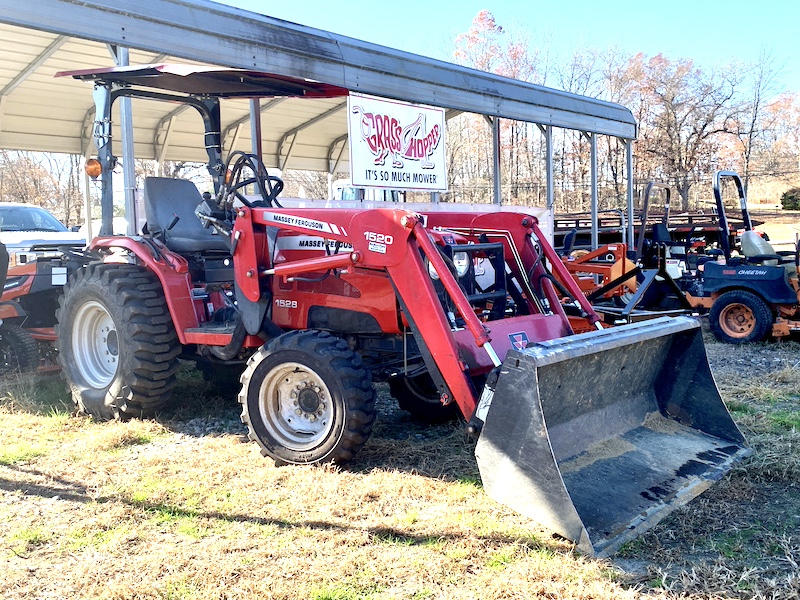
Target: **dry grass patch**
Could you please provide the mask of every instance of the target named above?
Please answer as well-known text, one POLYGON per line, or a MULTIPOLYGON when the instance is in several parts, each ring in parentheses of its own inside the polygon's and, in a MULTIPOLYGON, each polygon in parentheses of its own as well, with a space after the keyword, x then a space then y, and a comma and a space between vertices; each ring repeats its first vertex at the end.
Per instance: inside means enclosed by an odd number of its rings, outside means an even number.
MULTIPOLYGON (((392 412, 353 467, 276 467, 246 441, 240 426, 229 433, 193 434, 229 422, 237 407, 208 400, 208 415, 184 420, 181 405, 159 420, 99 424, 83 418, 59 416, 59 427, 45 411, 4 410, 0 417, 5 442, 12 436, 22 443, 42 442, 45 452, 0 468, 0 520, 16 523, 13 530, 0 531, 2 558, 1 596, 11 598, 364 598, 523 598, 535 589, 554 597, 595 598, 636 597, 618 583, 608 563, 589 560, 573 553, 572 546, 486 498, 477 480, 471 441, 454 425, 430 428, 413 425, 400 413, 392 412)), ((186 393, 198 394, 189 381, 186 393)))
MULTIPOLYGON (((276 467, 248 442, 235 400, 221 398, 189 370, 182 373, 176 401, 156 420, 101 424, 74 415, 61 402, 64 394, 26 383, 27 401, 21 402, 19 393, 0 403, 0 481, 0 521, 14 525, 0 529, 0 598, 156 598, 191 599, 240 598, 346 600, 356 599, 669 598, 792 598, 797 589, 800 519, 798 434, 791 420, 796 407, 797 381, 791 369, 800 356, 798 344, 765 344, 746 350, 708 342, 712 365, 725 398, 756 450, 752 459, 711 490, 626 547, 614 560, 592 560, 575 552, 572 544, 490 500, 482 490, 473 453, 474 443, 459 424, 428 427, 412 423, 379 388, 380 417, 372 437, 354 464, 347 467, 276 467)), ((614 491, 598 489, 598 502, 614 491)))

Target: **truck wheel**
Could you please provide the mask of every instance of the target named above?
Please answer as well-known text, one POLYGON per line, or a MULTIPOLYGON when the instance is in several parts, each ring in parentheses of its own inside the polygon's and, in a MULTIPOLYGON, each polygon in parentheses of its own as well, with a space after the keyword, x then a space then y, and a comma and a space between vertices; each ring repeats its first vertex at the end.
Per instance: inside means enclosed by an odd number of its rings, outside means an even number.
POLYGON ((3 376, 24 373, 33 371, 37 368, 39 361, 38 347, 36 341, 29 332, 14 324, 4 322, 0 327, 0 372, 3 376))
POLYGON ((81 412, 102 420, 150 416, 171 397, 178 368, 178 356, 181 350, 160 283, 152 273, 136 265, 95 263, 77 271, 72 277, 59 300, 57 332, 60 364, 74 401, 81 412))
POLYGON ((360 356, 351 350, 344 341, 326 332, 305 330, 283 334, 265 344, 249 360, 243 376, 239 401, 242 405, 242 422, 248 426, 250 439, 259 443, 263 455, 272 457, 277 465, 350 461, 367 440, 376 418, 375 396, 369 371, 363 367, 360 356))
POLYGON ((709 313, 709 323, 711 330, 720 341, 733 344, 741 344, 755 342, 762 340, 767 336, 773 323, 773 316, 769 307, 761 298, 754 294, 743 290, 734 290, 722 294, 713 304, 709 313))
POLYGON ((444 423, 455 419, 459 414, 457 404, 453 402, 444 406, 440 400, 440 396, 432 379, 428 373, 412 377, 406 377, 401 374, 388 380, 390 393, 397 401, 400 408, 410 414, 413 419, 426 423, 435 424, 444 423))

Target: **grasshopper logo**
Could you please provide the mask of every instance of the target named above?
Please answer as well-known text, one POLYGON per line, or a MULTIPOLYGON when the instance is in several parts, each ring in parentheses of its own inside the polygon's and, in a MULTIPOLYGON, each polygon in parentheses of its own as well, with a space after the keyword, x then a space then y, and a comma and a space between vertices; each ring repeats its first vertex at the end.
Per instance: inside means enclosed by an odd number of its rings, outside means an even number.
POLYGON ((511 343, 513 348, 520 350, 526 348, 529 342, 528 335, 524 332, 518 332, 516 333, 508 334, 508 337, 511 343))
POLYGON ((388 156, 391 156, 392 168, 402 168, 405 160, 418 161, 423 169, 433 169, 435 165, 430 158, 440 141, 441 133, 438 123, 427 129, 425 115, 421 112, 414 122, 404 126, 394 116, 366 112, 362 106, 353 106, 352 112, 360 115, 361 135, 374 157, 374 165, 384 165, 388 156))

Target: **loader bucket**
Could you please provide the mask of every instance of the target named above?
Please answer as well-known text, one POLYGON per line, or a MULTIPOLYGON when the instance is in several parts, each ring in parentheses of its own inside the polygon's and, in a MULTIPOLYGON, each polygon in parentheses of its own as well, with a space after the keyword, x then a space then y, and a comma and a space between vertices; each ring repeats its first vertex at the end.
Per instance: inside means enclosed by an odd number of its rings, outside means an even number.
POLYGON ((583 553, 605 557, 671 512, 704 491, 750 452, 742 435, 724 405, 709 368, 699 324, 691 317, 663 318, 532 344, 527 349, 509 351, 501 370, 475 453, 483 482, 489 496, 576 542, 583 553))

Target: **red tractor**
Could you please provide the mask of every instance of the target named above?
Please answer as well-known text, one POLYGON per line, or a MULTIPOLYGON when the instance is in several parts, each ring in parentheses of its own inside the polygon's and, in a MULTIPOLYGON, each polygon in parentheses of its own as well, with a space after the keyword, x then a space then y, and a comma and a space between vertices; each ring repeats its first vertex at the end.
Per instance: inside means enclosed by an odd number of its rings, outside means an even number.
MULTIPOLYGON (((606 555, 678 505, 695 496, 749 452, 740 433, 728 414, 713 383, 697 323, 689 319, 662 319, 574 336, 567 312, 578 313, 591 325, 599 319, 530 214, 466 207, 462 212, 412 211, 395 204, 382 208, 294 208, 279 196, 284 184, 254 155, 237 152, 223 165, 220 141, 220 99, 227 96, 232 73, 218 69, 195 79, 162 77, 162 67, 81 72, 74 76, 94 81, 98 112, 95 131, 102 177, 105 234, 110 223, 111 166, 110 106, 121 95, 191 104, 203 116, 214 192, 201 195, 192 182, 152 177, 144 181, 146 235, 130 237, 104 235, 91 241, 88 258, 66 285, 58 315, 59 357, 76 403, 82 411, 104 419, 152 415, 171 397, 180 359, 195 361, 209 371, 240 365, 242 419, 262 451, 280 464, 349 461, 368 440, 377 415, 372 381, 385 380, 402 407, 421 419, 441 420, 459 413, 478 439, 476 455, 488 494, 577 541, 585 551, 606 555)), ((270 74, 234 71, 236 85, 270 86, 270 74)), ((296 94, 318 83, 275 77, 283 92, 296 94)))

